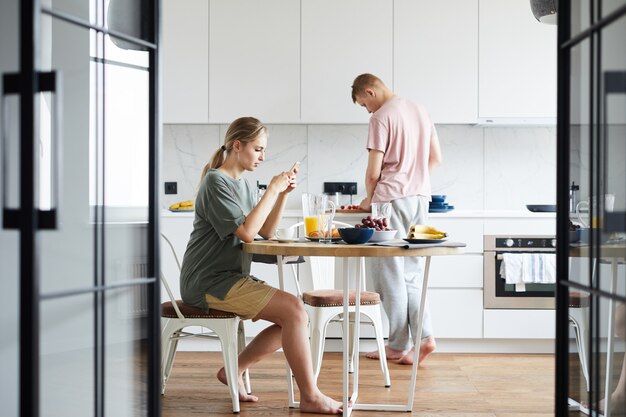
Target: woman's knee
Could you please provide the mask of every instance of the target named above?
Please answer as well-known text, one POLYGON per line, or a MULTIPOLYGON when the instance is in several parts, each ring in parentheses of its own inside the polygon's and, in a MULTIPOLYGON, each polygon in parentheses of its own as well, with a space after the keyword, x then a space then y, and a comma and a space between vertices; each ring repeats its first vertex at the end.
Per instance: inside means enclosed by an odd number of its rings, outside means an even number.
POLYGON ((308 321, 308 316, 305 309, 302 301, 298 297, 292 296, 289 303, 288 310, 289 317, 298 322, 306 325, 308 321))

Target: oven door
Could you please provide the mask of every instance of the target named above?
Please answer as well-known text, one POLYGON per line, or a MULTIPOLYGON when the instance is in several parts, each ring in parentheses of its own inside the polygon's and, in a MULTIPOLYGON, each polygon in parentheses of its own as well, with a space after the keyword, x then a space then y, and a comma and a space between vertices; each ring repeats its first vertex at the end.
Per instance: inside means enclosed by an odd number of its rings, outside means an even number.
MULTIPOLYGON (((502 255, 508 251, 484 251, 484 309, 555 309, 555 294, 556 284, 538 284, 534 283, 525 285, 525 291, 521 292, 517 291, 514 284, 506 284, 504 279, 500 275, 500 269, 502 261, 502 255)), ((515 254, 526 253, 523 251, 514 251, 515 254)))

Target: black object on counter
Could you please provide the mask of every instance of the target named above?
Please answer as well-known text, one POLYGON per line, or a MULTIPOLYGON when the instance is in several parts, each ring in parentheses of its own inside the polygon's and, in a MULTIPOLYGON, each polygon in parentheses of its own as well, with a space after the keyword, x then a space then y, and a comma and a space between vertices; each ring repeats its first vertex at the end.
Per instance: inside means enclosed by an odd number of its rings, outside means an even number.
POLYGON ((532 212, 556 212, 556 205, 526 205, 527 209, 532 212))

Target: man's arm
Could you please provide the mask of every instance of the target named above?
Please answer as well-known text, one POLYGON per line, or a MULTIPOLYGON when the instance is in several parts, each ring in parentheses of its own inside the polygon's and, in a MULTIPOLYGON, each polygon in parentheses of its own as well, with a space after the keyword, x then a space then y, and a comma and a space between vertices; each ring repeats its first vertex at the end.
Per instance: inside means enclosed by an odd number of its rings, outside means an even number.
POLYGON ((431 173, 434 168, 438 166, 442 163, 442 157, 440 145, 438 137, 434 131, 430 139, 430 146, 428 166, 431 173))
POLYGON ((368 211, 371 209, 371 200, 373 196, 375 188, 380 178, 382 167, 384 153, 378 150, 373 150, 369 150, 368 159, 368 163, 366 171, 365 181, 367 197, 359 204, 361 208, 368 211))

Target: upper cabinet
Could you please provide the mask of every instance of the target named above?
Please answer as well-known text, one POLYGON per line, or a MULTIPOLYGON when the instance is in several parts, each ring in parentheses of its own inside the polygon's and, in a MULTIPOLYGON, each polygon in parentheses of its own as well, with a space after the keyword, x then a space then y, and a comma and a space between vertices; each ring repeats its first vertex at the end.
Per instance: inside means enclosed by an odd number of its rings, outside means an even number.
POLYGON ((302 50, 302 82, 301 86, 302 102, 302 123, 367 123, 369 116, 365 110, 351 101, 351 85, 356 76, 362 73, 371 73, 377 75, 391 87, 392 79, 393 6, 391 1, 371 0, 302 0, 302 50))
POLYGON ((255 116, 265 123, 292 123, 300 121, 300 2, 291 0, 211 0, 209 26, 210 31, 208 52, 209 56, 209 121, 213 123, 229 123, 240 116, 255 116))
POLYGON ((267 123, 368 123, 368 114, 351 100, 351 83, 357 75, 367 72, 379 76, 395 93, 425 106, 435 123, 443 124, 487 122, 519 124, 554 122, 556 115, 556 27, 537 22, 533 17, 528 0, 262 0, 163 0, 163 119, 165 123, 229 123, 237 117, 252 115, 267 123))
POLYGON ((163 76, 162 80, 163 94, 163 123, 207 123, 209 119, 208 100, 208 69, 209 27, 208 29, 209 7, 207 0, 163 0, 162 31, 163 76))
POLYGON ((480 0, 479 25, 479 119, 486 122, 489 120, 509 122, 556 121, 557 43, 557 26, 539 23, 533 16, 528 0, 480 0))
POLYGON ((394 42, 393 46, 394 90, 397 94, 424 105, 435 123, 475 123, 477 119, 478 71, 478 0, 394 0, 394 42))

